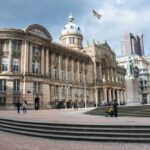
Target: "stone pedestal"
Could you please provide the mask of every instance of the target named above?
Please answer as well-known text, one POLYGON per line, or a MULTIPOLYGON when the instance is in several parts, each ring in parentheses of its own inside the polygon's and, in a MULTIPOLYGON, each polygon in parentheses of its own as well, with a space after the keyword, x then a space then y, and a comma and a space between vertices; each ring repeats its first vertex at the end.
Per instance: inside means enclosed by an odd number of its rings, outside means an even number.
POLYGON ((126 80, 126 91, 127 105, 136 105, 140 104, 139 94, 138 92, 139 88, 138 90, 139 87, 138 84, 139 86, 139 82, 138 78, 129 78, 127 79, 126 80))

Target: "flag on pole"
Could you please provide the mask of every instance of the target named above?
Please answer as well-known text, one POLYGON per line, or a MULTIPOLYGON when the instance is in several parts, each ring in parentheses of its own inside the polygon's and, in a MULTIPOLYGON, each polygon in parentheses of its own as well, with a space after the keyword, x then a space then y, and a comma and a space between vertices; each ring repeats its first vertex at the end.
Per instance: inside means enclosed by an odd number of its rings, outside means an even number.
POLYGON ((93 16, 97 17, 99 20, 102 16, 102 15, 98 13, 94 10, 93 11, 93 16))

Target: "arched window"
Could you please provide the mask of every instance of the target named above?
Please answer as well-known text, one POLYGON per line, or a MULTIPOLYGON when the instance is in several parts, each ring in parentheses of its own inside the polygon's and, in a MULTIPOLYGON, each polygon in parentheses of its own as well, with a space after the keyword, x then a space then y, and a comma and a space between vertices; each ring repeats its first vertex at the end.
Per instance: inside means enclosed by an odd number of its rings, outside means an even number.
POLYGON ((8 58, 3 58, 2 61, 2 71, 8 71, 8 58))
POLYGON ((19 70, 20 62, 18 58, 14 58, 13 61, 13 71, 18 72, 19 70))

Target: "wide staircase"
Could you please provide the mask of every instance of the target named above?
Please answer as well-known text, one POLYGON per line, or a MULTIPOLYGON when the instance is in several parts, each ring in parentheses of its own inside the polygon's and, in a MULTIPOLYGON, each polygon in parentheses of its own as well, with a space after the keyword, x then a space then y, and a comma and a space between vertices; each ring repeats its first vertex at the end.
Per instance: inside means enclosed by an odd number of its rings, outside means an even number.
POLYGON ((69 140, 91 141, 108 142, 116 142, 145 143, 149 143, 150 141, 150 125, 146 126, 128 125, 86 125, 74 124, 50 123, 34 122, 22 121, 0 118, 0 130, 3 131, 19 134, 24 135, 43 138, 69 140))
MULTIPOLYGON (((139 117, 150 117, 150 105, 142 105, 138 106, 119 106, 118 109, 118 116, 124 116, 139 117)), ((92 110, 88 112, 87 113, 87 114, 96 115, 100 115, 105 116, 106 114, 106 112, 109 108, 109 106, 105 107, 100 107, 92 110)))

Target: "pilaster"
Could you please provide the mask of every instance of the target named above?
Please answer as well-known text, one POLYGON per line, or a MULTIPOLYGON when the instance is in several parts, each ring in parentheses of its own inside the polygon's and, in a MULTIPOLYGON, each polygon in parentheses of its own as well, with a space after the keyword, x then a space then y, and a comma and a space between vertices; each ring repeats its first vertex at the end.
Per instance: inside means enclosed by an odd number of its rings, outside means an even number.
POLYGON ((44 63, 45 57, 44 53, 45 55, 45 51, 44 47, 42 47, 41 56, 41 74, 44 75, 45 69, 45 64, 44 63))
POLYGON ((9 49, 8 62, 9 62, 8 67, 8 72, 12 72, 14 70, 12 69, 13 63, 13 46, 12 48, 13 44, 12 40, 9 40, 9 49))
POLYGON ((46 48, 46 75, 49 75, 49 50, 50 49, 46 48))
POLYGON ((32 73, 32 62, 33 64, 32 56, 33 58, 32 53, 33 55, 32 48, 32 44, 30 42, 29 51, 30 55, 28 56, 30 57, 29 60, 29 72, 32 73))

